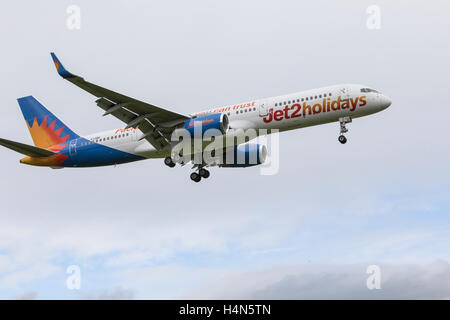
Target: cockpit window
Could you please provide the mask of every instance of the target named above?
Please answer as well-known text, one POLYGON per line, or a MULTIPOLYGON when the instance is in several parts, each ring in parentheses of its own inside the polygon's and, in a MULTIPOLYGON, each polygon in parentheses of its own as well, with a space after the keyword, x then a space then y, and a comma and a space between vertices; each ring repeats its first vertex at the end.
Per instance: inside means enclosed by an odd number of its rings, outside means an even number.
POLYGON ((361 88, 360 91, 363 92, 369 92, 380 93, 380 92, 374 89, 368 88, 361 88))

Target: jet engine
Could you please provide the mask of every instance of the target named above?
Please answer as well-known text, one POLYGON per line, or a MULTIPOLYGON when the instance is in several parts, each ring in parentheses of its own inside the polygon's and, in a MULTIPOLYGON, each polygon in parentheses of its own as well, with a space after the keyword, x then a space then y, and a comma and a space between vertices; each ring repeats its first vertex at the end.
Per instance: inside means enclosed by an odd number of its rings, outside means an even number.
POLYGON ((224 154, 223 164, 218 165, 221 167, 248 167, 262 164, 265 162, 267 155, 267 149, 265 145, 255 144, 243 144, 238 146, 233 150, 229 151, 224 154))
POLYGON ((226 134, 228 130, 229 126, 229 120, 227 115, 222 113, 217 113, 215 114, 210 114, 191 119, 185 122, 184 127, 189 133, 192 137, 196 138, 196 134, 199 137, 203 137, 208 134, 208 130, 210 130, 211 135, 216 135, 219 133, 226 134))

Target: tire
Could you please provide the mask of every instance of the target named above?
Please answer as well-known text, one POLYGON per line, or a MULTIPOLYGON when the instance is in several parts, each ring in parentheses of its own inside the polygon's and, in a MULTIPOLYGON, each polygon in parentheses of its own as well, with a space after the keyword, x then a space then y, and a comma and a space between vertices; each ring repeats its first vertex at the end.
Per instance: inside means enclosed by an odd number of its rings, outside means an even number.
POLYGON ((166 157, 164 160, 165 165, 169 166, 170 167, 174 167, 175 165, 176 164, 172 161, 171 157, 166 157))
POLYGON ((199 171, 199 175, 204 178, 208 178, 210 176, 210 172, 207 170, 203 168, 202 167, 199 171))
POLYGON ((341 144, 345 144, 347 142, 347 138, 343 135, 339 136, 338 140, 341 144))
POLYGON ((190 176, 190 179, 195 182, 199 182, 201 180, 201 176, 197 173, 196 172, 192 172, 190 176))

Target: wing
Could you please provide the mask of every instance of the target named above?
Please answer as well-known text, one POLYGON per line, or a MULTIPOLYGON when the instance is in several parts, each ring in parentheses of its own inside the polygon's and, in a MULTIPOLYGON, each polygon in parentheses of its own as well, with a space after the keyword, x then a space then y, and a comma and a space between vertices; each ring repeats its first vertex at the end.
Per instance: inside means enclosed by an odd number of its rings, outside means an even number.
POLYGON ((118 93, 86 81, 82 78, 67 71, 60 62, 54 53, 51 53, 53 61, 60 76, 100 99, 96 100, 97 105, 105 111, 104 116, 111 115, 126 123, 126 128, 133 127, 138 127, 143 134, 139 139, 145 139, 150 143, 158 150, 164 149, 170 145, 170 136, 176 126, 181 124, 190 119, 189 117, 155 106, 118 93))

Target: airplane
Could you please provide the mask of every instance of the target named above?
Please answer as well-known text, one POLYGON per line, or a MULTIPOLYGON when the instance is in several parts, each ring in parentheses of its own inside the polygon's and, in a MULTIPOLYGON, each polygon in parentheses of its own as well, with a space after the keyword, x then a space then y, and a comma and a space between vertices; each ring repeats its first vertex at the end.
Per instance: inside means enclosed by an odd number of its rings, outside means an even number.
MULTIPOLYGON (((249 143, 248 139, 240 143, 233 138, 244 135, 246 130, 257 130, 256 135, 268 134, 334 122, 339 122, 340 127, 339 142, 343 145, 348 141, 344 134, 348 131, 346 124, 351 123, 353 119, 374 114, 391 106, 391 100, 385 95, 367 86, 355 84, 340 84, 279 96, 249 101, 242 103, 217 107, 188 115, 184 115, 118 93, 86 81, 81 77, 67 71, 52 51, 51 56, 58 74, 64 79, 97 97, 96 104, 104 110, 103 116, 113 116, 125 123, 125 127, 84 136, 79 136, 31 95, 17 99, 35 146, 0 138, 0 144, 26 156, 19 163, 31 165, 50 167, 56 169, 68 167, 91 167, 115 165, 146 159, 162 158, 168 167, 174 167, 192 162, 194 171, 190 175, 191 180, 197 182, 210 176, 209 167, 248 167, 264 163, 268 154, 265 145, 249 143), (213 153, 213 161, 194 161, 194 156, 205 151, 206 140, 204 134, 209 130, 215 130, 221 138, 232 137, 235 143, 217 149, 218 153, 213 153), (180 142, 173 138, 173 134, 181 132, 196 141, 201 140, 200 149, 184 152, 179 151, 180 142), (225 154, 228 161, 222 161, 225 154)), ((187 139, 183 146, 193 143, 187 139)))

